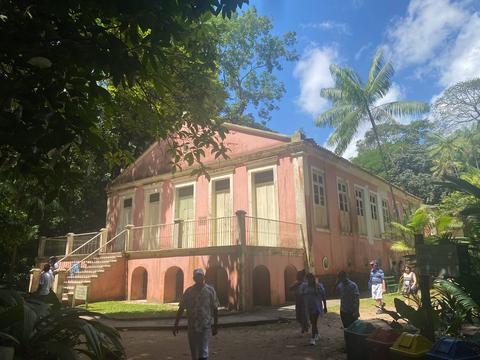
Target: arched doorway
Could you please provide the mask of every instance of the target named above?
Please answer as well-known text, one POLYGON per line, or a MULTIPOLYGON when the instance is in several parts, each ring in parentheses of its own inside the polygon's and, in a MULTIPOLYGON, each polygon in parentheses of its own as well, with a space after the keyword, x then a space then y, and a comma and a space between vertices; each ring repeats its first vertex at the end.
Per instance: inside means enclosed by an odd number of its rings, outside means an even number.
POLYGON ((289 265, 285 268, 284 272, 284 276, 285 298, 285 302, 288 302, 295 301, 295 293, 289 289, 295 283, 296 279, 297 270, 294 265, 289 265))
POLYGON ((148 276, 146 269, 142 267, 138 267, 134 269, 132 274, 131 285, 131 289, 130 300, 143 300, 147 298, 148 276))
POLYGON ((175 302, 179 302, 183 293, 184 281, 184 275, 182 270, 178 267, 174 266, 169 268, 165 273, 164 286, 164 303, 175 302))
POLYGON ((261 265, 255 268, 253 272, 253 305, 267 306, 271 305, 270 286, 270 277, 269 270, 265 266, 261 265))
POLYGON ((207 269, 205 277, 206 283, 213 287, 214 287, 221 306, 228 306, 228 295, 229 283, 228 276, 226 270, 219 266, 215 266, 207 269))

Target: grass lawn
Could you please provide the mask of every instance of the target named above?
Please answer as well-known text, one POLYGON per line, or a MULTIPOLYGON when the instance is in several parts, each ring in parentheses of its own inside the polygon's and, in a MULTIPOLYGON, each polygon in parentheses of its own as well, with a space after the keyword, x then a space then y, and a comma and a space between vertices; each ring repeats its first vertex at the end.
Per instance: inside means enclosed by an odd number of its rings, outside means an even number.
MULTIPOLYGON (((364 313, 367 311, 375 311, 376 309, 375 307, 376 303, 374 299, 368 298, 360 298, 360 313, 364 313)), ((394 294, 384 294, 383 299, 385 303, 385 307, 390 310, 395 310, 394 302, 394 298, 399 298, 405 301, 405 299, 399 292, 394 294)), ((328 311, 334 313, 340 313, 340 305, 332 305, 328 307, 328 311)))
MULTIPOLYGON (((104 314, 110 317, 119 319, 126 318, 130 319, 139 318, 155 318, 170 317, 175 315, 178 308, 178 305, 168 304, 157 304, 137 302, 121 301, 107 301, 103 302, 88 303, 88 310, 104 314)), ((84 308, 84 305, 80 306, 84 308)))

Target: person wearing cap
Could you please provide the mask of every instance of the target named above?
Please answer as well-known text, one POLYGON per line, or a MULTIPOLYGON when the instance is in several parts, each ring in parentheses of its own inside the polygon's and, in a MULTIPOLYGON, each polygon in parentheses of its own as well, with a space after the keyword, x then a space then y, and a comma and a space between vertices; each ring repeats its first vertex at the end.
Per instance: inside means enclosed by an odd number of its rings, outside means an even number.
POLYGON ((192 360, 203 360, 208 358, 208 340, 211 335, 215 336, 217 334, 218 314, 218 310, 219 302, 214 288, 205 283, 205 274, 203 269, 195 269, 193 275, 194 285, 186 289, 181 299, 174 324, 173 335, 175 336, 179 333, 178 323, 185 309, 187 310, 188 326, 188 338, 191 352, 192 360))
POLYGON ((371 287, 372 298, 376 301, 378 310, 377 309, 377 314, 383 313, 384 309, 383 294, 386 290, 386 286, 384 278, 384 271, 380 268, 378 263, 375 259, 370 262, 371 269, 370 273, 369 284, 371 287))

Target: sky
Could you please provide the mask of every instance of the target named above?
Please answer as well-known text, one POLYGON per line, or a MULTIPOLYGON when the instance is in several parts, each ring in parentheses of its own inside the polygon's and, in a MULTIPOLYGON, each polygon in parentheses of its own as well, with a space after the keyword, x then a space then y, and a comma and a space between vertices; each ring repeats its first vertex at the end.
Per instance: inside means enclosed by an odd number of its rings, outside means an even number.
MULTIPOLYGON (((285 63, 282 71, 275 74, 285 84, 286 94, 279 104, 279 110, 272 113, 272 120, 267 124, 271 129, 286 134, 292 134, 300 128, 319 144, 324 145, 332 129, 315 127, 315 117, 329 108, 329 103, 320 96, 320 89, 334 85, 329 70, 330 63, 351 67, 365 79, 376 50, 381 46, 387 59, 391 60, 395 68, 392 86, 384 101, 413 100, 431 103, 447 87, 457 82, 480 76, 480 0, 284 0, 250 0, 250 6, 255 6, 260 15, 270 17, 274 25, 274 33, 280 35, 288 31, 296 32, 299 61, 285 63)), ((343 156, 351 159, 356 153, 355 143, 369 128, 364 125, 343 156)), ((412 119, 401 119, 406 123, 412 119)))

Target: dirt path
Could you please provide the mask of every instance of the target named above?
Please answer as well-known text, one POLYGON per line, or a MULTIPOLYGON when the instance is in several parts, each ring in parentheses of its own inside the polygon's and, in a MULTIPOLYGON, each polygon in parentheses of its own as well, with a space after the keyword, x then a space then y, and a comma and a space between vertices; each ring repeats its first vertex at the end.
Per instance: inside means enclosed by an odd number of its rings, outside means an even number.
MULTIPOLYGON (((308 345, 309 336, 301 335, 297 324, 293 322, 280 324, 220 329, 219 334, 210 341, 210 359, 225 360, 278 360, 282 359, 304 360, 323 359, 327 360, 340 359, 347 359, 344 350, 343 328, 338 314, 330 313, 319 320, 319 331, 321 339, 318 345, 314 346, 308 345)), ((168 331, 124 331, 122 336, 129 360, 157 359, 162 360, 166 359, 170 360, 175 359, 189 360, 190 356, 187 339, 185 330, 175 337, 168 331)), ((378 317, 373 310, 362 314, 363 319, 378 317)), ((388 319, 384 314, 379 317, 388 319)))

